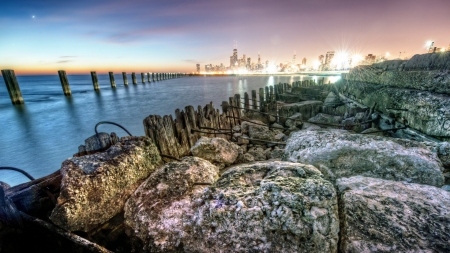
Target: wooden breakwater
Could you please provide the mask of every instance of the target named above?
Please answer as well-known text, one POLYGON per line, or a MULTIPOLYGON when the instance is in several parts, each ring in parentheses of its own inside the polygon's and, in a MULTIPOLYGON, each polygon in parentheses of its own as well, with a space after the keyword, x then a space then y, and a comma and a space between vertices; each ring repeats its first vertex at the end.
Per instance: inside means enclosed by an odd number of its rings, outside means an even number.
MULTIPOLYGON (((24 104, 24 100, 14 70, 1 70, 12 104, 24 104)), ((147 74, 147 83, 158 81, 170 79, 184 77, 188 75, 185 73, 154 73, 149 72, 145 73, 141 73, 141 82, 145 84, 145 77, 147 74)), ((70 87, 69 81, 65 70, 59 70, 58 73, 64 95, 67 96, 71 96, 72 94, 70 87)), ((96 71, 90 72, 93 85, 95 91, 99 91, 100 89, 96 71)), ((108 72, 109 76, 110 82, 112 88, 116 88, 116 84, 113 72, 108 72)), ((128 80, 126 72, 122 72, 123 80, 125 86, 128 86, 128 80)), ((137 84, 136 73, 132 71, 132 80, 133 84, 137 84)))
POLYGON ((312 80, 297 81, 291 84, 283 83, 273 85, 260 88, 258 94, 255 89, 251 91, 251 99, 247 92, 245 92, 242 100, 240 94, 236 94, 227 101, 223 101, 221 105, 222 112, 214 106, 212 102, 203 107, 199 105, 196 110, 192 105, 186 106, 184 110, 176 109, 174 116, 170 115, 161 116, 157 115, 151 115, 145 118, 143 122, 146 136, 151 138, 158 148, 165 161, 169 161, 190 155, 190 149, 202 136, 211 137, 220 137, 229 140, 233 140, 233 127, 240 126, 243 121, 246 121, 245 113, 251 112, 255 112, 267 117, 289 117, 290 115, 288 111, 279 110, 277 99, 280 95, 290 92, 293 87, 306 87, 322 85, 323 79, 317 83, 312 80))

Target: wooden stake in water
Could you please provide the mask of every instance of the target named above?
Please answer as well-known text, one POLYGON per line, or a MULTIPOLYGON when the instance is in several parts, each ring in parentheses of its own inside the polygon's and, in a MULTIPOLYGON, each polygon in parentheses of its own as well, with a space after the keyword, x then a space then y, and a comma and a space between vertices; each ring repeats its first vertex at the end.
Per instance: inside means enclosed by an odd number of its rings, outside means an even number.
POLYGON ((246 110, 247 112, 249 108, 250 110, 249 100, 249 96, 247 92, 245 92, 244 95, 244 107, 246 110))
POLYGON ((136 76, 135 72, 132 72, 132 80, 133 84, 137 84, 136 76))
POLYGON ((92 71, 91 73, 92 83, 93 81, 94 90, 98 91, 99 89, 100 91, 98 80, 97 75, 95 71, 92 71))
POLYGON ((63 91, 65 96, 71 96, 71 91, 68 79, 65 71, 63 70, 59 70, 58 73, 62 87, 63 91))
POLYGON ((149 71, 147 74, 147 80, 149 84, 151 81, 151 74, 149 71))
POLYGON ((3 77, 9 93, 12 104, 24 104, 24 102, 17 79, 15 75, 14 70, 1 70, 2 74, 3 77))
POLYGON ((128 85, 127 75, 126 72, 122 72, 124 84, 125 86, 129 86, 128 85))
POLYGON ((116 85, 114 76, 113 72, 109 72, 109 76, 111 85, 112 88, 116 88, 116 85))
POLYGON ((141 79, 142 83, 145 83, 145 74, 143 73, 141 73, 141 79))
POLYGON ((263 112, 264 110, 264 88, 259 88, 259 103, 260 111, 263 112))
POLYGON ((253 109, 256 110, 258 108, 256 100, 257 96, 256 95, 256 90, 253 90, 251 91, 252 95, 252 101, 253 109))

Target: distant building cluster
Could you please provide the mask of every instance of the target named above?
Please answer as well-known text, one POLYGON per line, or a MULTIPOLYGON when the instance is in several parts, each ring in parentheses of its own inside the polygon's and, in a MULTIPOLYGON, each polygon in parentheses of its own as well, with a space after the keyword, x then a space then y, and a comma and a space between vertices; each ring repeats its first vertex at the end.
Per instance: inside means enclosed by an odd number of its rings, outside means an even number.
MULTIPOLYGON (((292 60, 277 64, 267 60, 263 63, 260 53, 258 52, 257 62, 252 62, 251 57, 247 57, 244 53, 240 58, 238 54, 237 45, 235 43, 232 55, 230 57, 230 61, 228 66, 226 66, 222 63, 219 65, 206 64, 203 72, 200 64, 196 64, 196 73, 203 73, 263 73, 286 72, 319 71, 343 71, 359 65, 369 65, 389 59, 391 55, 388 53, 381 55, 369 54, 365 56, 357 54, 352 55, 346 52, 327 51, 325 55, 319 55, 317 59, 311 62, 307 65, 307 59, 303 58, 300 63, 296 63, 296 53, 294 52, 292 60)), ((428 53, 432 53, 450 51, 450 44, 448 48, 442 47, 435 47, 433 42, 428 42, 428 53)), ((407 52, 399 52, 398 59, 404 59, 405 53, 407 52)))

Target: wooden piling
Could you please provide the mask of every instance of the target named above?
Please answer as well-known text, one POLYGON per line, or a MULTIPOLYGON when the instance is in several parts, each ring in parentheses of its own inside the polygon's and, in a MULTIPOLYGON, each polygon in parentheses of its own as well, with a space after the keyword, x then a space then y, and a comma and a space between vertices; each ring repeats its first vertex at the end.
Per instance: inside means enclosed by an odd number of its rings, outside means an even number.
POLYGON ((151 73, 149 72, 147 74, 147 78, 149 84, 151 81, 151 73))
POLYGON ((100 91, 98 80, 97 75, 95 71, 91 71, 91 76, 94 88, 94 90, 98 91, 99 89, 100 91))
POLYGON ((265 88, 265 97, 266 105, 269 100, 270 102, 270 97, 269 88, 267 85, 265 88))
POLYGON ((141 73, 141 79, 142 83, 145 83, 145 74, 143 73, 141 73))
POLYGON ((257 102, 256 98, 257 98, 256 94, 256 90, 253 90, 251 91, 252 95, 252 105, 254 110, 257 110, 258 106, 257 107, 257 102))
POLYGON ((71 96, 71 91, 68 79, 65 71, 63 70, 59 70, 58 73, 62 87, 63 91, 65 96, 71 96))
POLYGON ((250 108, 249 101, 249 96, 247 92, 245 92, 244 95, 244 107, 247 112, 250 108))
POLYGON ((275 87, 271 86, 269 88, 270 96, 269 94, 270 100, 270 101, 274 101, 274 88, 275 87))
POLYGON ((135 72, 132 72, 132 80, 133 84, 137 84, 136 76, 135 72))
POLYGON ((114 76, 113 72, 109 72, 109 76, 111 85, 112 88, 116 88, 116 85, 114 76))
POLYGON ((259 88, 259 103, 260 111, 263 112, 264 110, 264 88, 259 88))
POLYGON ((129 86, 128 85, 127 75, 126 72, 122 72, 124 84, 125 86, 129 86))
POLYGON ((24 104, 24 102, 20 89, 17 79, 15 75, 14 70, 1 70, 2 74, 3 77, 9 93, 12 104, 24 104))

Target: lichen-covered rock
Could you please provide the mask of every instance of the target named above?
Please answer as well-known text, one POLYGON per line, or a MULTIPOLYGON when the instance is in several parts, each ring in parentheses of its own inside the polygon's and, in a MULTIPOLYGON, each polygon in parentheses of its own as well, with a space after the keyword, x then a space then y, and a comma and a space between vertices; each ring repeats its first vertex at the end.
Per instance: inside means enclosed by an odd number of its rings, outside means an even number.
POLYGON ((308 120, 308 122, 319 124, 321 123, 326 124, 333 124, 340 125, 342 120, 343 120, 342 116, 338 116, 330 115, 322 113, 320 113, 316 115, 308 120))
POLYGON ((105 222, 122 211, 126 200, 142 181, 150 175, 162 162, 159 152, 150 139, 145 137, 123 137, 120 141, 106 151, 96 154, 70 158, 62 163, 61 171, 62 177, 61 192, 56 205, 50 217, 53 222, 59 226, 70 231, 82 231, 86 232, 105 222))
POLYGON ((193 206, 202 204, 195 193, 200 196, 207 184, 212 184, 219 178, 219 169, 208 161, 197 157, 185 157, 179 162, 173 162, 165 164, 149 177, 134 193, 127 202, 125 208, 125 223, 127 227, 127 232, 134 244, 135 249, 138 253, 143 251, 152 252, 169 252, 182 251, 183 245, 186 245, 185 238, 187 233, 193 232, 192 227, 196 217, 194 215, 193 206))
POLYGON ((324 102, 316 100, 312 100, 310 101, 304 101, 296 103, 288 104, 282 106, 279 111, 280 118, 280 122, 284 123, 287 119, 289 117, 297 113, 301 113, 303 117, 303 120, 309 119, 321 111, 321 110, 323 103, 324 102))
MULTIPOLYGON (((193 188, 191 180, 185 179, 186 170, 179 167, 163 169, 151 176, 135 193, 127 203, 125 217, 133 237, 138 237, 139 246, 135 251, 160 252, 301 252, 337 252, 337 247, 339 226, 338 221, 337 200, 335 190, 331 183, 323 179, 319 171, 314 166, 285 162, 265 162, 238 166, 228 169, 213 186, 193 188), (173 173, 180 176, 172 178, 173 173)), ((212 174, 204 181, 213 182, 213 174, 195 166, 202 171, 190 170, 198 176, 212 174)))
POLYGON ((277 135, 283 132, 281 132, 281 131, 275 128, 276 129, 268 129, 270 128, 266 126, 256 125, 249 125, 248 128, 249 137, 253 139, 272 141, 274 141, 275 140, 277 135))
POLYGON ((380 178, 398 181, 405 181, 436 186, 441 187, 445 181, 442 173, 442 165, 436 154, 432 152, 424 145, 418 142, 371 135, 351 134, 343 130, 319 130, 317 131, 301 131, 293 133, 287 142, 285 150, 286 155, 285 159, 289 161, 310 164, 315 166, 329 179, 333 181, 338 178, 359 175, 370 177, 380 178))
POLYGON ((240 147, 237 145, 226 140, 222 138, 215 138, 201 137, 195 144, 195 145, 191 147, 191 151, 193 155, 207 160, 214 163, 223 164, 228 165, 234 163, 237 158, 239 154, 240 147))
POLYGON ((285 123, 286 127, 290 128, 292 127, 296 127, 301 128, 303 124, 303 117, 301 113, 295 113, 295 114, 291 116, 287 119, 285 123))
POLYGON ((431 186, 357 176, 355 177, 338 179, 336 183, 339 193, 341 231, 340 242, 340 252, 450 252, 450 192, 431 186))
POLYGON ((247 153, 252 155, 253 156, 255 161, 263 161, 267 159, 266 153, 265 152, 263 148, 259 147, 252 147, 248 149, 247 153))

